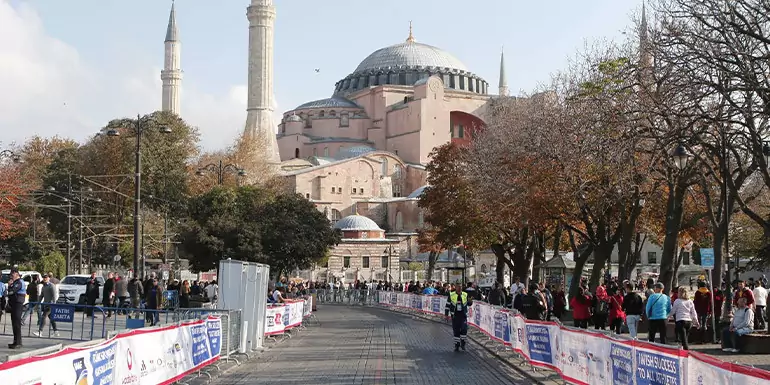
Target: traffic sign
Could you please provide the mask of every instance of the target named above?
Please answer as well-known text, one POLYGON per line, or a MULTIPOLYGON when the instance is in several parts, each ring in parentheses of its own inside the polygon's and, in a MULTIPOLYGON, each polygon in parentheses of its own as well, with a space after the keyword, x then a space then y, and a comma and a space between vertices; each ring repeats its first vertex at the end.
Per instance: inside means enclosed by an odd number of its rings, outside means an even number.
POLYGON ((714 248, 700 248, 701 262, 701 266, 706 269, 714 269, 714 248))

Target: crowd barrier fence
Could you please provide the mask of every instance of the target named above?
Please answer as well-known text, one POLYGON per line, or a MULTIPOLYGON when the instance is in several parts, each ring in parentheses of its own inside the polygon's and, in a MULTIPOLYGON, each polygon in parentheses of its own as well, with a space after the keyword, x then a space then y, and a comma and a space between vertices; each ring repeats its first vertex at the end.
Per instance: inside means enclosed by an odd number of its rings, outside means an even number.
POLYGON ((51 384, 150 384, 166 385, 177 381, 189 374, 198 371, 220 359, 222 348, 222 319, 217 317, 210 317, 205 319, 179 322, 171 325, 124 331, 105 341, 89 347, 69 347, 51 354, 20 359, 0 364, 0 376, 4 385, 51 384))
POLYGON ((346 304, 349 305, 373 305, 377 303, 377 291, 373 289, 345 289, 338 288, 334 289, 319 289, 315 292, 318 299, 318 303, 346 304))
MULTIPOLYGON (((620 384, 653 385, 657 384, 688 385, 719 384, 756 385, 770 381, 770 371, 733 363, 724 362, 707 355, 675 347, 624 338, 620 336, 569 327, 553 321, 526 320, 518 311, 498 307, 476 300, 469 309, 468 324, 498 343, 498 348, 515 351, 530 365, 555 371, 564 381, 575 384, 620 384)), ((444 317, 447 297, 419 295, 399 292, 380 292, 375 296, 380 306, 389 307, 444 317)))

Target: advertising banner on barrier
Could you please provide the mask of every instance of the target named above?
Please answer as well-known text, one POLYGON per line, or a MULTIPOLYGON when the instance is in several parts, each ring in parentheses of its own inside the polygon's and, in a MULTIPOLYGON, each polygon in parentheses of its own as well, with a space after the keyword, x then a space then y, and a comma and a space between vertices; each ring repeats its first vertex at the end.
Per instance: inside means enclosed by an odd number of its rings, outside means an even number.
POLYGON ((265 335, 272 335, 279 334, 283 333, 285 329, 283 320, 284 316, 284 312, 285 306, 271 306, 266 309, 266 314, 265 335))
MULTIPOLYGON (((623 340, 603 333, 565 327, 554 322, 528 321, 520 314, 481 302, 475 302, 469 308, 468 323, 493 339, 510 346, 514 350, 520 353, 534 365, 545 367, 558 371, 563 379, 571 383, 581 384, 648 385, 703 385, 708 383, 750 385, 766 384, 770 379, 770 372, 735 364, 726 363, 709 356, 640 341, 623 340)), ((446 297, 425 297, 409 293, 383 292, 380 303, 385 306, 398 306, 443 316, 446 297)))
POLYGON ((27 384, 53 385, 60 384, 93 385, 122 384, 169 384, 196 370, 216 361, 221 353, 221 320, 216 317, 167 327, 136 330, 120 334, 112 339, 94 347, 81 349, 69 348, 48 356, 32 357, 0 364, 0 376, 4 385, 27 384))

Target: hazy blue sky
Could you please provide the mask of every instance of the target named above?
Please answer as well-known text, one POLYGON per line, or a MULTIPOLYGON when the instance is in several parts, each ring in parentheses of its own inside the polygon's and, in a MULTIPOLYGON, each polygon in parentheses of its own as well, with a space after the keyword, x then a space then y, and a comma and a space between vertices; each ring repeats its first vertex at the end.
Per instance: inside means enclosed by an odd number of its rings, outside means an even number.
MULTIPOLYGON (((452 52, 471 70, 486 79, 496 93, 501 45, 505 47, 508 82, 513 94, 533 88, 549 79, 549 74, 564 68, 568 60, 590 39, 619 39, 642 4, 639 0, 475 0, 396 0, 380 1, 358 0, 276 0, 275 87, 279 113, 305 102, 330 96, 335 82, 350 73, 369 53, 382 47, 402 42, 408 36, 408 22, 413 20, 416 40, 452 52)), ((0 0, 0 142, 7 144, 34 134, 57 134, 83 139, 111 119, 160 108, 160 72, 163 58, 163 41, 171 1, 157 0, 0 0)), ((182 97, 182 116, 202 129, 202 144, 208 149, 224 147, 241 131, 245 120, 245 92, 248 38, 248 24, 245 14, 249 0, 176 0, 177 17, 182 43, 183 92, 182 97)))

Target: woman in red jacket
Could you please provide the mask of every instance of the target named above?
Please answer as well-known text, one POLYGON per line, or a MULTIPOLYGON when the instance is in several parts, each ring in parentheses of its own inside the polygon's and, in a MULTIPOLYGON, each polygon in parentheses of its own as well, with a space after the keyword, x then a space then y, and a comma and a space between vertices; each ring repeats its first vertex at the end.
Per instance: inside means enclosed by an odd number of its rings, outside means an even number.
POLYGON ((574 326, 580 328, 587 329, 589 320, 591 317, 590 311, 591 303, 590 297, 585 294, 585 289, 580 286, 578 296, 574 297, 570 299, 570 306, 573 310, 573 314, 574 326))
POLYGON ((621 334, 622 328, 626 318, 626 314, 623 310, 623 301, 624 299, 623 294, 615 285, 609 289, 610 307, 609 316, 610 330, 615 332, 617 334, 621 334))

